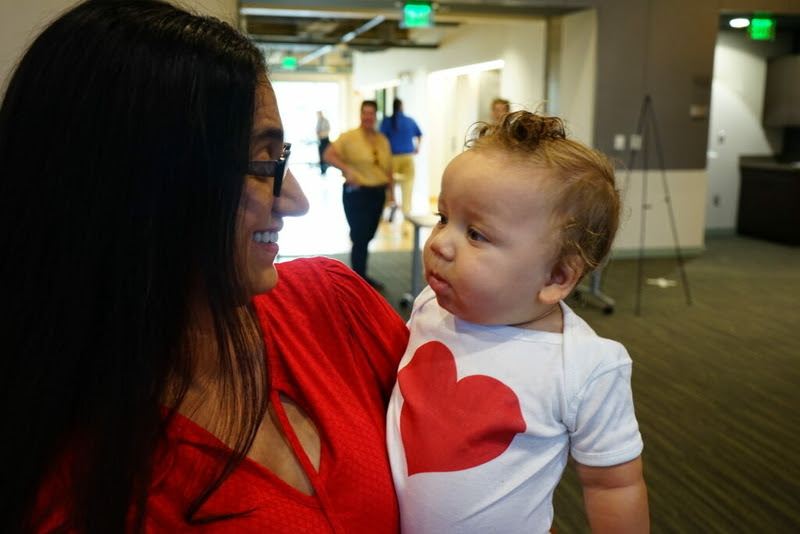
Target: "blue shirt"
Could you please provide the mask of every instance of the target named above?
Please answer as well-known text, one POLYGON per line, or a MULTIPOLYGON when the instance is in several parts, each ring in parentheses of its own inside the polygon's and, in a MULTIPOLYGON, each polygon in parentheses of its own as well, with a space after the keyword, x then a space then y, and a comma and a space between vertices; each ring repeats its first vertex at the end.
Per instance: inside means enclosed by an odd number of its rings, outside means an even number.
POLYGON ((413 137, 421 137, 422 133, 417 124, 412 118, 406 116, 401 112, 396 113, 396 130, 393 126, 391 117, 384 118, 380 126, 380 132, 388 138, 391 146, 392 154, 408 154, 416 152, 413 137))

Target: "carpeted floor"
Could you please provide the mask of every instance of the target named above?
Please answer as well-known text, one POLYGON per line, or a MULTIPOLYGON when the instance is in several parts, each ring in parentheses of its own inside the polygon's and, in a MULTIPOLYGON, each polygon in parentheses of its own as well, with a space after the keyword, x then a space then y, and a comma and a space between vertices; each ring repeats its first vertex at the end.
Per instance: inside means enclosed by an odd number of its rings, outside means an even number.
MULTIPOLYGON (((603 272, 602 290, 616 301, 613 313, 607 314, 589 298, 570 297, 569 304, 601 334, 624 343, 634 360, 633 386, 637 413, 646 447, 643 454, 649 493, 653 533, 800 533, 800 349, 800 249, 741 237, 710 238, 705 253, 684 262, 692 301, 688 306, 677 262, 673 259, 613 260, 603 272), (666 281, 663 288, 645 281, 661 278, 666 281), (638 285, 640 265, 643 283, 638 285), (635 312, 640 298, 640 314, 635 312)), ((411 252, 370 253, 370 273, 388 286, 383 293, 405 318, 409 311, 399 303, 410 287, 411 252)), ((580 488, 573 471, 568 468, 554 498, 558 534, 589 533, 582 507, 580 488)), ((346 262, 346 256, 332 256, 346 262)))

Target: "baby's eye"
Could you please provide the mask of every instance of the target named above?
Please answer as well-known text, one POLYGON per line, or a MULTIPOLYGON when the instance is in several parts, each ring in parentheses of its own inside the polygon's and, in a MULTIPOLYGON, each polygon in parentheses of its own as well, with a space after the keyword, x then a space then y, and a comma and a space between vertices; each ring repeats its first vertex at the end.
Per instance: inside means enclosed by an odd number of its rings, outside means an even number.
POLYGON ((435 213, 435 215, 439 217, 439 219, 438 224, 441 225, 447 224, 447 216, 441 213, 435 213))
POLYGON ((472 228, 471 228, 467 230, 467 235, 470 240, 475 241, 487 241, 486 237, 476 230, 472 228))

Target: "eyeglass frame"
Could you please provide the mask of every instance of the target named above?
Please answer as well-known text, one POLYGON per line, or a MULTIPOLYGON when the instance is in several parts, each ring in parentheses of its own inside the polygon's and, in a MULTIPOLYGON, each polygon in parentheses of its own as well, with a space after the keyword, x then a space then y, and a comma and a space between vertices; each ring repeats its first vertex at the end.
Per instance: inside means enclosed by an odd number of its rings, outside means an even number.
POLYGON ((288 170, 288 159, 291 153, 291 143, 284 143, 282 152, 277 160, 259 161, 253 160, 249 161, 246 173, 260 179, 274 177, 273 190, 273 195, 279 198, 284 179, 288 170))

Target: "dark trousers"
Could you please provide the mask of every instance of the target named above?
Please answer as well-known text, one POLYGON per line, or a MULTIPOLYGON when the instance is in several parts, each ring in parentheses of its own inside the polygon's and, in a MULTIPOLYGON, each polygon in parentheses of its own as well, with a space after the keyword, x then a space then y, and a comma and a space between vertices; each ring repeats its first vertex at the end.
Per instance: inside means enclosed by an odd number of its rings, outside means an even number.
POLYGON ((351 267, 356 273, 365 278, 367 269, 368 244, 376 233, 382 213, 386 196, 385 186, 352 188, 346 185, 343 189, 343 207, 350 229, 350 237, 352 242, 351 261, 351 267))
POLYGON ((320 165, 320 170, 322 174, 325 174, 328 167, 327 163, 323 159, 323 155, 326 149, 330 142, 328 136, 323 138, 319 138, 319 148, 318 146, 320 165))

